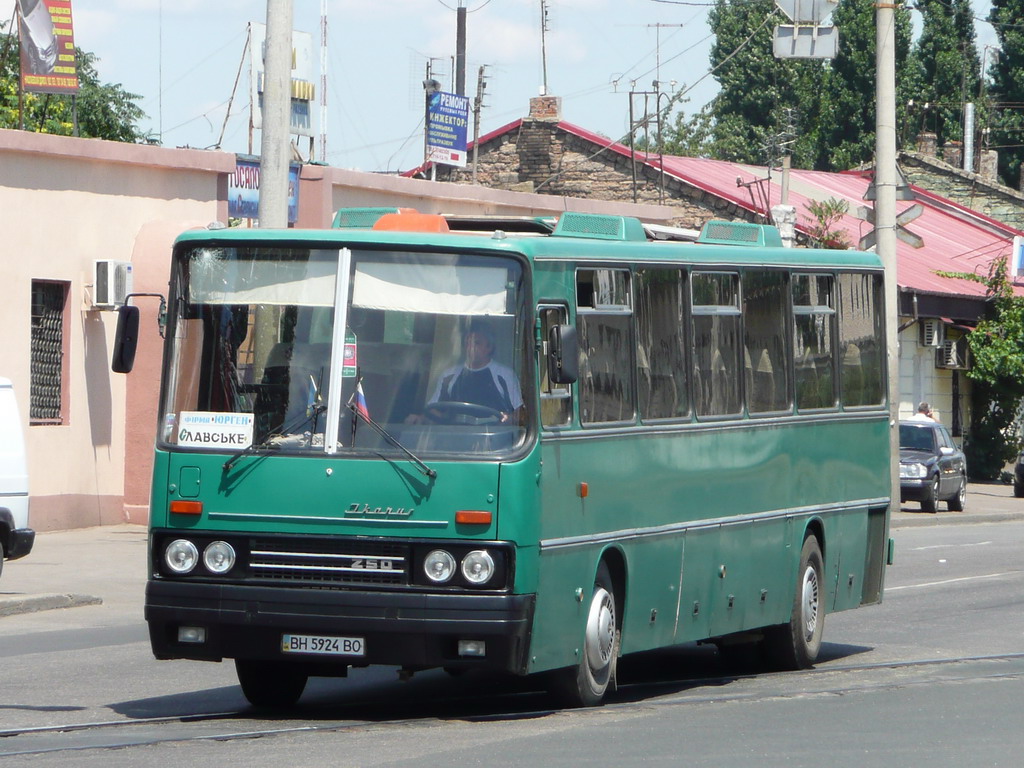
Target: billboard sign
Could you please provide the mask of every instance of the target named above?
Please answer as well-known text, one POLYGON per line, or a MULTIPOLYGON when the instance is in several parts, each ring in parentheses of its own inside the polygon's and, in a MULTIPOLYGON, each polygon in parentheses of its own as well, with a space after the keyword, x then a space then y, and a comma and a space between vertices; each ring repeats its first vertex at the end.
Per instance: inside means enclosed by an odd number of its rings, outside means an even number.
POLYGON ((469 98, 452 93, 440 91, 429 95, 427 125, 427 161, 462 167, 467 165, 467 139, 469 119, 469 98))
MULTIPOLYGON (((310 103, 315 97, 313 46, 312 36, 308 33, 292 31, 291 109, 290 114, 290 134, 310 137, 314 135, 312 123, 310 103)), ((265 65, 266 25, 252 22, 250 26, 250 83, 253 127, 262 129, 262 101, 265 65)))
MULTIPOLYGON (((228 215, 232 218, 258 219, 260 183, 260 165, 258 159, 236 156, 236 171, 228 176, 228 215)), ((288 222, 293 225, 297 221, 298 205, 299 173, 300 166, 290 164, 288 176, 288 222)))
POLYGON ((17 10, 21 48, 21 89, 27 92, 74 94, 80 89, 76 65, 71 6, 71 0, 17 0, 17 10))

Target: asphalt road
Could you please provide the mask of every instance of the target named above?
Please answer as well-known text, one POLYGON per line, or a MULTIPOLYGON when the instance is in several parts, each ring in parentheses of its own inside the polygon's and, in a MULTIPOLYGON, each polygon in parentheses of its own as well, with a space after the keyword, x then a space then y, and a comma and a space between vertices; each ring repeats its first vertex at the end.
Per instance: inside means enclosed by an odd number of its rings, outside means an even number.
POLYGON ((131 526, 42 534, 32 556, 9 564, 0 581, 0 608, 49 594, 103 599, 101 603, 0 615, 0 763, 5 765, 164 766, 170 763, 269 766, 537 765, 836 766, 1019 766, 1024 749, 1024 567, 1024 499, 1014 499, 1008 486, 971 486, 966 513, 919 513, 912 504, 892 516, 897 562, 888 569, 883 604, 827 617, 822 658, 813 670, 781 674, 746 674, 723 666, 712 647, 686 646, 622 660, 619 688, 600 709, 556 711, 533 682, 470 674, 456 679, 434 670, 400 683, 393 668, 357 670, 346 680, 314 679, 295 712, 274 718, 249 710, 236 684, 231 664, 153 661, 142 616, 146 532, 131 526))

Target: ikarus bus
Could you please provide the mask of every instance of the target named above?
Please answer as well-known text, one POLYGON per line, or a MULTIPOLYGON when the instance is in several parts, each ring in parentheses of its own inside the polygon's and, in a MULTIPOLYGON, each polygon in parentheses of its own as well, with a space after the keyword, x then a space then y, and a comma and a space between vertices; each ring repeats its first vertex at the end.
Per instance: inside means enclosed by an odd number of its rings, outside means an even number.
MULTIPOLYGON (((287 706, 299 700, 309 676, 344 676, 351 667, 394 664, 406 675, 427 668, 535 674, 568 705, 597 705, 610 689, 620 655, 695 641, 715 642, 724 654, 754 651, 773 668, 807 668, 818 656, 826 614, 880 602, 889 543, 890 462, 882 265, 873 253, 784 248, 774 227, 710 221, 696 242, 654 241, 636 218, 568 213, 557 219, 470 219, 382 209, 340 210, 331 230, 208 229, 184 232, 173 247, 151 508, 150 559, 144 612, 157 659, 234 660, 242 691, 255 706, 287 706)), ((122 308, 114 368, 130 369, 137 307, 122 308)))

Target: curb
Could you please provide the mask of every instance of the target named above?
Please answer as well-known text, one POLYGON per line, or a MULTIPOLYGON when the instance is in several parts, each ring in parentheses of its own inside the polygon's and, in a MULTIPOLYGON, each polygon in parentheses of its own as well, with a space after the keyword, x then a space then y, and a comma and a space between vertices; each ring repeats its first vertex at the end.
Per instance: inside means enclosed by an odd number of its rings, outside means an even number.
POLYGON ((983 514, 977 514, 949 512, 940 512, 938 513, 903 513, 899 517, 893 516, 890 521, 890 528, 920 527, 950 524, 982 524, 1024 520, 1024 514, 1012 512, 983 514))
POLYGON ((38 594, 40 595, 6 597, 0 595, 0 617, 63 608, 102 604, 102 599, 96 596, 81 594, 38 594))

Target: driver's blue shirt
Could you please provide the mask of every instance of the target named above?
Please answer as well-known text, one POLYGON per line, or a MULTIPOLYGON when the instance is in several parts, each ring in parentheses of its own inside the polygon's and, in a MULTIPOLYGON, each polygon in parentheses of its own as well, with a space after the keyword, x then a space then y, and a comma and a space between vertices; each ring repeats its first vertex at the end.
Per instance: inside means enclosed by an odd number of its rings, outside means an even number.
POLYGON ((464 365, 457 365, 448 369, 441 375, 434 393, 428 404, 447 401, 467 402, 488 407, 501 412, 512 412, 523 405, 521 391, 517 380, 511 368, 492 361, 479 369, 471 369, 464 365))

